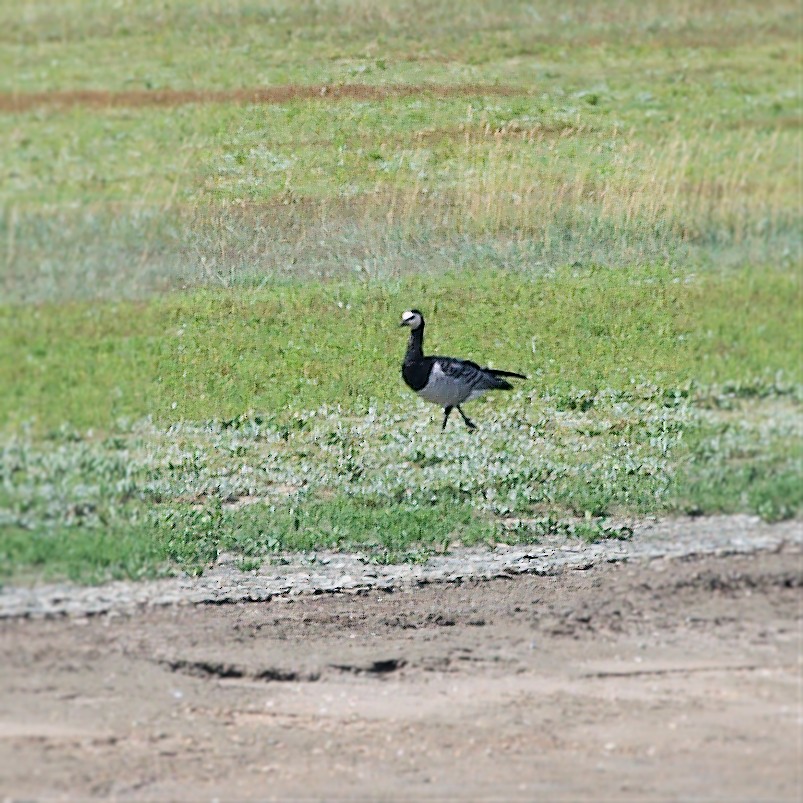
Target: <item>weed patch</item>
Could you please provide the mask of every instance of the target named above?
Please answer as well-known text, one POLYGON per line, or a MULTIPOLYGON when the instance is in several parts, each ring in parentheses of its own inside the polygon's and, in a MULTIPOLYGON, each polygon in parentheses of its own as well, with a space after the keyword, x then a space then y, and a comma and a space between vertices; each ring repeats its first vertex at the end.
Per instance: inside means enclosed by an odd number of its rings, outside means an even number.
MULTIPOLYGON (((473 434, 458 427, 441 434, 422 406, 419 419, 411 421, 410 408, 348 416, 342 408, 320 408, 284 421, 252 415, 201 424, 181 422, 162 429, 145 422, 105 440, 62 431, 45 442, 18 438, 5 445, 0 457, 0 544, 6 576, 65 575, 82 581, 122 576, 157 576, 166 572, 202 573, 227 552, 249 567, 291 551, 359 550, 375 562, 421 561, 458 543, 530 542, 548 534, 589 539, 630 537, 628 527, 613 523, 624 515, 750 511, 771 520, 801 515, 803 500, 799 492, 801 425, 798 403, 785 396, 759 400, 738 400, 718 409, 678 393, 642 388, 635 392, 578 392, 573 406, 561 394, 559 410, 546 399, 519 392, 501 410, 487 410, 482 429, 473 434)), ((712 388, 699 397, 709 401, 712 388)))

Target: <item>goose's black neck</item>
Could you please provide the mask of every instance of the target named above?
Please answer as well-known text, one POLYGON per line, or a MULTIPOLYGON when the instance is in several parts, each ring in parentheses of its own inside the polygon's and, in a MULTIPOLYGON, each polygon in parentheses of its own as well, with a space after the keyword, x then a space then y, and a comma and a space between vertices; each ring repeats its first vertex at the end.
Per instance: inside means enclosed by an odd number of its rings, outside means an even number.
POLYGON ((411 331, 405 356, 405 363, 411 363, 417 360, 423 359, 423 340, 424 326, 422 322, 421 326, 411 331))

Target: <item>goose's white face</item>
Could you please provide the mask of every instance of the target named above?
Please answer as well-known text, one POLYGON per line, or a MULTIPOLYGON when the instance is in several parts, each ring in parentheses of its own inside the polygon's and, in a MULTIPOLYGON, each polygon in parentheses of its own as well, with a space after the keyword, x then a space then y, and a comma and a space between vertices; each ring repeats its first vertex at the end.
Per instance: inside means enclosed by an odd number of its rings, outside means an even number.
POLYGON ((400 326, 406 326, 415 329, 419 328, 423 323, 423 319, 420 313, 414 310, 409 310, 402 313, 400 326))

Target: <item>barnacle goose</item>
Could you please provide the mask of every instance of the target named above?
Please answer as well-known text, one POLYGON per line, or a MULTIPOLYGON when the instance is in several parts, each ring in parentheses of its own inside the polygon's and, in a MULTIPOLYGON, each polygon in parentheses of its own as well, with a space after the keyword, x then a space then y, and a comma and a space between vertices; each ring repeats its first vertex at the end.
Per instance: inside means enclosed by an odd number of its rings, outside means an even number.
POLYGON ((472 400, 488 390, 510 390, 513 386, 502 377, 526 378, 523 374, 482 367, 470 361, 442 356, 423 356, 423 338, 425 323, 423 315, 418 309, 403 312, 400 326, 410 327, 411 331, 402 369, 402 376, 406 384, 423 399, 444 407, 443 431, 452 409, 457 409, 469 429, 476 429, 476 425, 465 415, 460 406, 464 402, 472 400))

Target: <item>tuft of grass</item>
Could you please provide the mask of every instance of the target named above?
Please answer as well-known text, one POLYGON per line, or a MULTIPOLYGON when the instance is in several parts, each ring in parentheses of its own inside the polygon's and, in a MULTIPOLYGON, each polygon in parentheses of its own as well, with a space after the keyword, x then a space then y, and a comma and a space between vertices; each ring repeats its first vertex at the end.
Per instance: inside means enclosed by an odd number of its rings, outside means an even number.
POLYGON ((540 539, 546 536, 561 536, 579 538, 590 544, 606 539, 627 540, 633 536, 633 529, 627 525, 610 524, 604 516, 596 518, 588 509, 582 519, 562 518, 554 512, 529 519, 520 519, 504 523, 500 532, 502 542, 527 543, 538 543, 540 539))
POLYGON ((153 536, 152 528, 126 523, 116 528, 52 528, 31 530, 17 526, 0 526, 0 580, 12 579, 18 583, 68 579, 74 582, 93 584, 122 579, 137 580, 159 577, 176 572, 177 564, 170 565, 168 554, 153 536))

